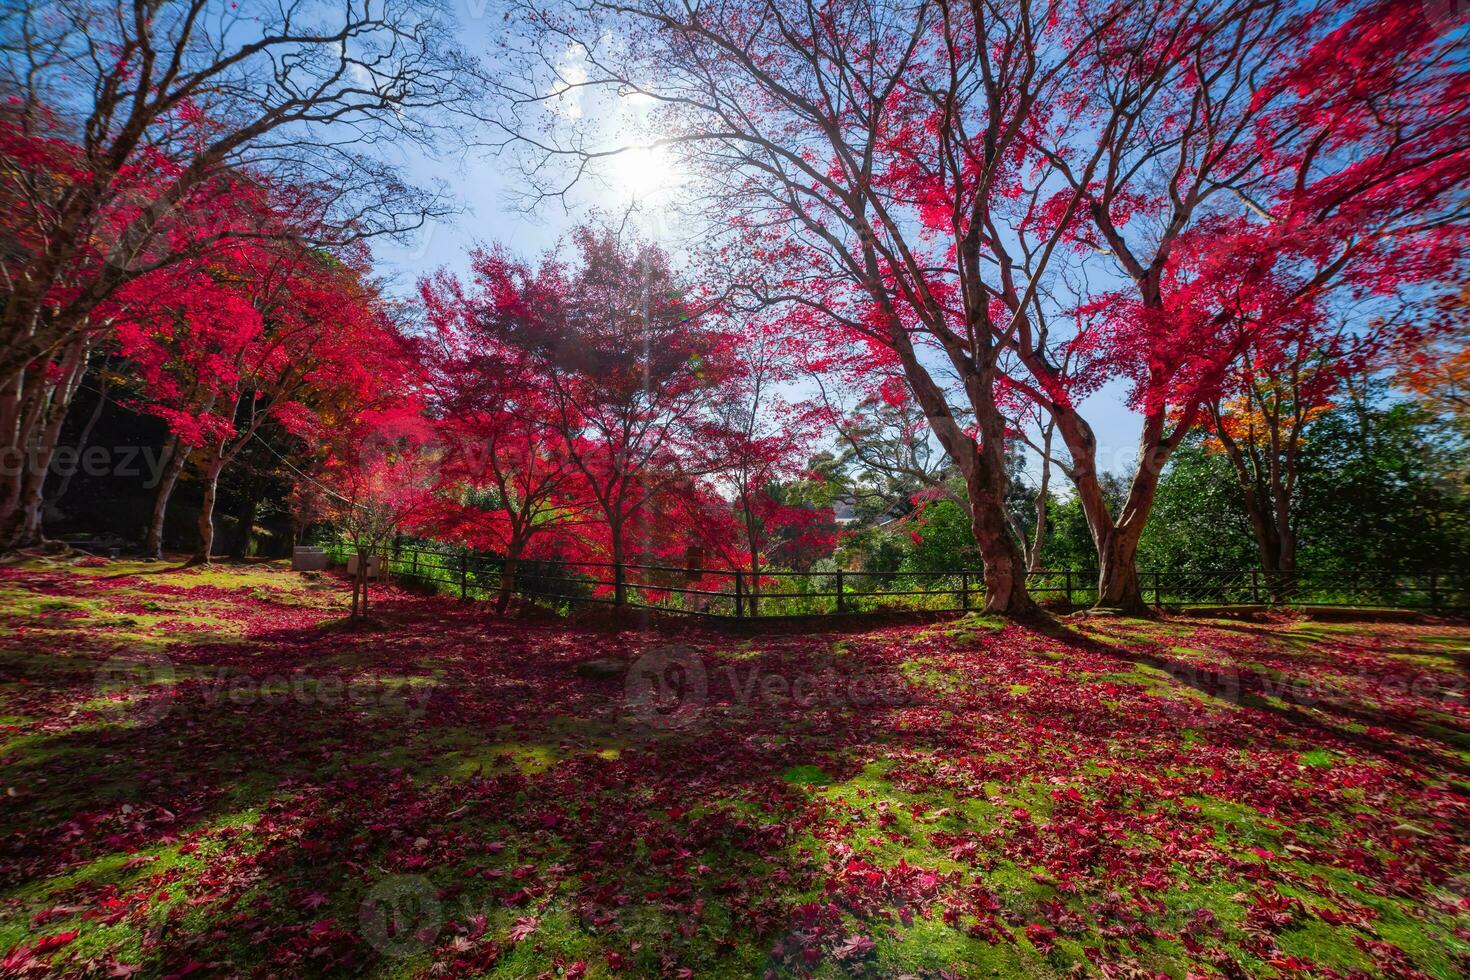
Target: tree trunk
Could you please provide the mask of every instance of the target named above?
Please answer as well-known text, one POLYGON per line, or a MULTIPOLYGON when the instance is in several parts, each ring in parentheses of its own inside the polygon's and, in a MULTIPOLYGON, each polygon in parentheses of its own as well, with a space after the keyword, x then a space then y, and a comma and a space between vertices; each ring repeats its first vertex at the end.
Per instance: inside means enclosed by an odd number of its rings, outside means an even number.
POLYGON ((352 578, 352 593, 350 619, 355 620, 359 618, 360 598, 362 587, 362 559, 359 551, 358 568, 352 578))
POLYGON ((20 444, 5 447, 6 454, 3 469, 4 486, 0 490, 0 552, 21 547, 21 529, 24 519, 21 503, 27 486, 27 472, 31 467, 31 460, 27 445, 20 444))
POLYGON ((758 533, 756 527, 757 522, 753 514, 751 505, 747 496, 743 508, 744 512, 748 546, 750 553, 750 576, 746 593, 749 615, 753 617, 758 615, 760 559, 757 544, 758 533))
POLYGON ((501 574, 500 587, 495 606, 496 614, 503 616, 508 609, 515 587, 519 553, 520 547, 513 542, 507 553, 503 565, 501 574))
POLYGON ((1144 602, 1136 562, 1136 552, 1141 529, 1134 529, 1115 527, 1105 537, 1099 548, 1099 578, 1096 608, 1136 615, 1145 614, 1148 610, 1144 602))
POLYGON ((1043 566, 1043 548, 1047 526, 1049 507, 1044 491, 1035 501, 1036 523, 1028 561, 1028 573, 1041 573, 1043 566))
POLYGON ((23 378, 17 377, 0 386, 0 482, 0 526, 0 551, 5 550, 14 531, 12 524, 18 516, 18 509, 23 490, 24 475, 29 463, 28 453, 30 438, 29 428, 26 419, 23 378))
POLYGON ((27 479, 20 505, 20 522, 16 547, 32 547, 44 542, 43 526, 44 513, 44 487, 46 480, 46 471, 45 466, 49 466, 52 450, 42 450, 38 455, 39 472, 27 479))
POLYGON ((626 579, 624 565, 624 546, 622 538, 622 528, 620 524, 611 528, 614 587, 614 605, 618 608, 625 607, 627 600, 626 579))
POLYGON ((1295 592, 1296 535, 1288 520, 1282 527, 1272 522, 1262 522, 1263 533, 1258 542, 1262 567, 1271 601, 1279 605, 1289 603, 1295 592))
POLYGON ((14 482, 7 481, 6 506, 0 508, 0 547, 7 549, 30 547, 42 543, 44 491, 48 473, 66 416, 85 370, 87 345, 79 339, 69 347, 59 362, 60 376, 53 380, 41 381, 39 387, 29 394, 32 403, 25 411, 20 430, 21 440, 16 458, 22 462, 14 482))
MULTIPOLYGON (((1218 406, 1212 409, 1215 424, 1216 437, 1233 468, 1241 494, 1241 502, 1248 518, 1257 547, 1259 560, 1271 601, 1277 605, 1289 602, 1294 591, 1296 536, 1291 519, 1290 490, 1282 485, 1283 474, 1280 466, 1262 467, 1254 452, 1248 462, 1245 447, 1227 432, 1218 406)), ((1284 478, 1295 480, 1295 460, 1289 458, 1284 478)))
POLYGON ((253 535, 253 529, 258 511, 259 499, 255 494, 247 492, 236 515, 239 532, 238 538, 232 547, 231 558, 242 560, 248 556, 253 535))
POLYGON ((1012 538, 1007 522, 992 509, 975 506, 972 510, 972 530, 981 554, 985 586, 985 599, 983 611, 990 614, 1001 614, 1016 618, 1025 618, 1038 615, 1041 610, 1029 594, 1026 585, 1026 560, 1012 538))
POLYGON ((162 557, 164 528, 169 502, 183 468, 192 449, 178 441, 178 436, 171 436, 165 447, 166 460, 155 491, 151 514, 145 532, 142 550, 143 557, 159 561, 162 557))
POLYGON ((754 617, 759 616, 760 576, 760 563, 758 555, 752 554, 751 558, 750 575, 746 591, 746 601, 749 616, 754 617))
POLYGON ((1042 469, 1040 481, 1034 504, 1036 522, 1028 560, 1028 572, 1037 573, 1043 569, 1043 546, 1045 541, 1049 512, 1050 455, 1054 429, 1056 422, 1052 420, 1045 428, 1041 465, 1042 469))
POLYGON ((1007 476, 1004 443, 1005 419, 994 409, 992 385, 987 380, 972 397, 980 421, 980 439, 969 466, 964 468, 973 534, 981 555, 985 585, 984 612, 1021 619, 1038 617, 1042 612, 1026 588, 1026 559, 1012 531, 1005 503, 1007 476))
POLYGON ((981 554, 986 588, 984 612, 1024 619, 1041 616, 1041 609, 1030 595, 1026 585, 1026 559, 1011 531, 1006 509, 1007 470, 1005 452, 1005 420, 994 403, 993 380, 987 372, 984 382, 970 396, 976 410, 981 436, 974 462, 966 475, 967 493, 971 505, 972 530, 981 554))
POLYGON ((1281 530, 1265 508, 1261 506, 1256 487, 1242 487, 1242 497, 1256 540, 1259 560, 1271 601, 1278 604, 1288 601, 1290 590, 1290 566, 1294 564, 1294 536, 1289 526, 1285 529, 1286 535, 1292 539, 1290 545, 1283 537, 1281 530))
POLYGON ((197 522, 199 542, 195 552, 188 564, 194 565, 211 563, 214 538, 213 514, 217 497, 219 476, 224 462, 217 456, 206 472, 203 483, 204 490, 197 522))
POLYGON ((1278 552, 1278 544, 1274 539, 1274 530, 1264 511, 1260 505, 1256 487, 1252 484, 1242 485, 1242 502, 1248 516, 1257 545, 1258 555, 1263 571, 1272 572, 1276 568, 1278 552))
POLYGON ((1067 404, 1052 406, 1051 414, 1073 459, 1071 470, 1073 482, 1097 550, 1099 569, 1098 596, 1095 608, 1143 616, 1149 611, 1143 601, 1136 563, 1137 548, 1165 465, 1183 431, 1183 422, 1176 423, 1175 435, 1165 439, 1162 433, 1167 420, 1162 410, 1150 413, 1146 418, 1140 440, 1139 462, 1117 520, 1113 517, 1096 467, 1096 439, 1090 426, 1067 404))
POLYGON ((1273 600, 1279 604, 1291 602, 1296 597, 1296 560, 1297 538, 1295 530, 1289 523, 1279 530, 1280 550, 1274 581, 1270 584, 1273 600))
POLYGON ((899 327, 892 332, 893 345, 903 365, 909 386, 935 435, 965 477, 972 528, 982 560, 986 585, 985 612, 1021 619, 1038 617, 1042 612, 1026 588, 1026 562, 1011 531, 1005 504, 1006 466, 1004 447, 1006 421, 997 408, 994 391, 995 367, 970 367, 964 383, 981 432, 979 440, 956 421, 944 394, 919 359, 907 334, 899 327))

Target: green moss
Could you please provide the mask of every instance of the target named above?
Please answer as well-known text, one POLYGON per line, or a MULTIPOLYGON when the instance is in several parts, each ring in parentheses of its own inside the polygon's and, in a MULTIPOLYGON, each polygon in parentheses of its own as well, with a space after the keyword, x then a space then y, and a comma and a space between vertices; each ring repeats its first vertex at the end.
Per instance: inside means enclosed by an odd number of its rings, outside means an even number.
POLYGON ((782 776, 787 782, 799 785, 812 786, 825 786, 830 785, 832 781, 830 777, 818 767, 810 765, 798 765, 785 771, 782 776))
POLYGON ((1333 768, 1336 763, 1336 758, 1333 752, 1323 749, 1312 749, 1300 754, 1299 761, 1302 765, 1328 769, 1333 768))
POLYGON ((1012 943, 991 944, 987 941, 970 937, 962 931, 935 920, 916 919, 911 926, 899 930, 897 936, 890 936, 879 930, 875 936, 877 970, 882 976, 934 976, 951 971, 963 977, 1046 977, 1059 975, 1033 949, 1012 943))
MULTIPOLYGON (((1131 783, 1137 761, 1174 748, 1171 731, 1119 739, 1112 728, 1136 693, 1228 711, 1234 708, 1146 664, 1093 673, 1066 662, 1074 655, 1038 636, 1018 677, 955 659, 965 642, 985 643, 1001 621, 972 616, 915 632, 896 658, 912 683, 960 698, 873 719, 851 709, 824 722, 872 728, 864 738, 839 737, 801 712, 755 715, 711 707, 698 733, 650 731, 620 723, 619 704, 581 701, 578 717, 541 717, 495 728, 402 722, 389 705, 352 705, 349 716, 309 722, 300 739, 337 734, 342 721, 363 726, 350 744, 337 737, 291 764, 291 776, 321 786, 362 763, 394 771, 443 804, 435 827, 472 846, 422 870, 445 895, 445 922, 481 913, 505 952, 491 976, 536 976, 585 960, 590 977, 608 976, 607 951, 628 956, 624 977, 666 973, 661 952, 699 976, 741 977, 789 971, 768 953, 798 904, 831 902, 829 862, 839 844, 880 868, 905 864, 954 878, 948 898, 975 884, 998 896, 1008 936, 996 945, 968 935, 969 916, 945 923, 938 902, 912 901, 902 917, 885 908, 871 922, 843 911, 842 935, 868 935, 877 946, 862 962, 818 961, 814 976, 1061 976, 1086 960, 1084 948, 1108 943, 1092 913, 1100 894, 1057 890, 1029 859, 1007 860, 1015 808, 1024 807, 1039 827, 1073 814, 1051 794, 1074 787, 1095 801, 1131 783), (553 777, 595 773, 552 805, 640 815, 650 827, 675 826, 691 851, 678 874, 651 855, 659 834, 631 842, 612 869, 586 858, 562 829, 520 827, 514 817, 553 777), (687 800, 626 778, 625 752, 652 766, 702 744, 713 731, 722 746, 758 743, 766 759, 727 782, 725 772, 687 800), (1008 737, 1052 708, 1050 694, 1078 684, 1128 685, 1098 716, 1051 741, 1008 737), (808 803, 816 818, 777 847, 748 852, 738 835, 711 834, 729 820, 750 828, 771 823, 775 799, 808 803), (585 873, 616 889, 617 930, 602 929, 571 896, 585 873), (1056 900, 1086 923, 1043 954, 1023 928, 1049 918, 1038 903, 1056 900), (504 903, 509 873, 526 864, 562 868, 561 883, 514 907, 504 903), (729 900, 732 891, 774 881, 759 912, 772 930, 755 933, 749 908, 729 900), (489 804, 464 792, 475 776, 502 776, 508 790, 489 804), (503 940, 518 917, 537 917, 536 931, 518 944, 503 940), (984 716, 967 714, 964 699, 983 683, 984 716), (1069 754, 1088 739, 1106 740, 1103 753, 1069 754), (978 855, 951 851, 957 839, 978 842, 978 855), (672 885, 689 889, 677 904, 659 898, 672 885), (493 855, 472 845, 492 839, 509 843, 493 855), (703 903, 698 917, 687 911, 690 895, 703 903)), ((219 908, 186 900, 226 845, 247 854, 270 845, 255 825, 280 791, 280 759, 252 757, 248 732, 271 717, 261 703, 235 704, 223 695, 207 706, 208 731, 220 747, 203 758, 184 753, 169 778, 215 780, 207 817, 183 817, 178 833, 235 825, 242 832, 228 843, 205 837, 189 855, 172 842, 143 851, 154 863, 132 868, 100 838, 66 874, 1 889, 0 950, 49 932, 84 927, 66 954, 158 968, 141 951, 148 929, 203 939, 219 926, 219 908), (106 928, 72 914, 32 931, 31 918, 77 886, 129 888, 161 870, 179 878, 142 918, 106 928)), ((115 648, 164 649, 170 642, 252 642, 229 598, 160 595, 109 579, 121 571, 172 586, 230 585, 252 604, 333 609, 342 601, 335 586, 256 566, 182 572, 122 563, 85 572, 97 592, 75 600, 0 588, 0 609, 55 646, 49 653, 9 638, 0 643, 0 702, 43 683, 73 691, 67 709, 115 708, 93 685, 98 666, 115 648), (203 632, 160 637, 165 622, 197 624, 203 632)), ((1158 852, 1149 817, 1175 818, 1190 804, 1213 841, 1311 908, 1326 909, 1335 893, 1374 911, 1374 937, 1398 945, 1429 976, 1453 977, 1458 953, 1470 953, 1443 906, 1357 888, 1360 873, 1306 864, 1286 844, 1320 847, 1371 803, 1365 791, 1348 786, 1332 798, 1326 827, 1307 821, 1286 831, 1249 805, 1205 795, 1176 799, 1126 787, 1122 803, 1141 829, 1114 831, 1111 845, 1127 855, 1158 852)), ((151 793, 139 767, 191 730, 207 707, 190 702, 153 730, 128 729, 126 711, 58 729, 1 733, 9 780, 23 788, 22 811, 40 799, 57 816, 151 793)), ((1244 951, 1251 884, 1226 863, 1175 868, 1176 886, 1148 893, 1152 937, 1136 936, 1122 953, 1143 973, 1181 977, 1193 958, 1176 938, 1198 908, 1214 911, 1224 935, 1218 942, 1249 975, 1269 975, 1272 968, 1244 951)), ((364 850, 343 861, 303 860, 248 887, 235 906, 279 923, 329 918, 352 929, 363 898, 405 842, 365 835, 364 850), (298 905, 307 890, 326 897, 308 916, 298 905)), ((1294 736, 1266 745, 1248 730, 1226 733, 1198 722, 1178 731, 1178 745, 1214 763, 1213 753, 1261 753, 1304 786, 1335 778, 1319 771, 1377 760, 1370 747, 1350 757, 1294 736)), ((314 667, 371 678, 401 701, 448 682, 474 661, 458 648, 388 668, 373 644, 347 643, 323 650, 314 667)), ((1288 703, 1302 674, 1322 675, 1323 644, 1348 644, 1351 627, 1256 630, 1251 664, 1288 703)), ((1096 619, 1077 626, 1124 655, 1145 644, 1191 664, 1236 663, 1232 648, 1213 651, 1207 623, 1096 619)), ((1376 969, 1352 941, 1357 931, 1309 913, 1275 934, 1282 950, 1343 973, 1376 969)), ((1406 640, 1400 630, 1382 655, 1429 669, 1453 668, 1461 639, 1406 640)), ((177 679, 229 680, 242 651, 210 664, 200 646, 174 659, 177 679)), ((708 644, 711 664, 774 657, 768 642, 756 638, 708 644)), ((1451 750, 1470 744, 1453 714, 1421 711, 1414 721, 1451 750)), ((244 932, 236 939, 209 938, 210 954, 258 971, 262 955, 244 932)), ((815 662, 865 658, 869 640, 814 638, 815 662)), ((429 970, 430 955, 365 963, 375 976, 409 976, 429 970)), ((534 699, 537 677, 511 674, 495 681, 534 699)), ((1168 762, 1161 780, 1199 771, 1187 757, 1168 762)), ((15 699, 5 721, 23 727, 32 721, 15 699)), ((341 803, 323 819, 362 817, 341 803)), ((0 834, 17 831, 0 810, 0 834)), ((279 681, 254 693, 281 693, 279 681)))

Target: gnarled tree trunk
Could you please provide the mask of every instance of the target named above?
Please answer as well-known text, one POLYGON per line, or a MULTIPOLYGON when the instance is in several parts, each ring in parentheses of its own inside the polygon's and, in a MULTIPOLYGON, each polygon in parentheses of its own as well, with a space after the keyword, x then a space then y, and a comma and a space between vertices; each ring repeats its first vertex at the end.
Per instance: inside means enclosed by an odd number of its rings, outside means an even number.
POLYGON ((985 587, 984 612, 1023 618, 1039 615, 1040 610, 1026 587, 1027 565, 1025 557, 1013 536, 1005 512, 1006 473, 1001 433, 983 433, 974 464, 966 474, 967 495, 970 501, 972 531, 982 558, 985 587))
POLYGON ((1160 411, 1147 416, 1140 440, 1140 460, 1117 519, 1113 515, 1097 471, 1095 437, 1089 425, 1068 405, 1055 405, 1051 413, 1072 458, 1071 475, 1096 548, 1099 569, 1098 596, 1094 608, 1142 616, 1149 611, 1143 599, 1136 560, 1137 550, 1164 465, 1175 445, 1175 437, 1165 440, 1161 434, 1166 420, 1160 411))
POLYGON ((1099 571, 1097 608, 1139 614, 1146 612, 1136 560, 1139 535, 1138 530, 1115 526, 1106 530, 1103 541, 1098 544, 1099 571))

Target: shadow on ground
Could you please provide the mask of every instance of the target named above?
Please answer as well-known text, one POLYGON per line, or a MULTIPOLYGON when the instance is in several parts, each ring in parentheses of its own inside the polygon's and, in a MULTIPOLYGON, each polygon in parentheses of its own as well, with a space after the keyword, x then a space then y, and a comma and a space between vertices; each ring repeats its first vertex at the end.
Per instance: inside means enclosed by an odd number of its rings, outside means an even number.
POLYGON ((0 668, 7 805, 0 813, 0 942, 10 972, 275 973, 298 975, 775 975, 966 976, 1110 973, 1455 975, 1467 967, 1470 853, 1463 628, 1168 619, 1068 621, 1043 631, 976 619, 823 634, 735 637, 694 628, 678 634, 494 620, 481 606, 384 590, 374 613, 380 629, 343 630, 340 586, 262 566, 145 575, 146 569, 52 565, 0 569, 0 668))

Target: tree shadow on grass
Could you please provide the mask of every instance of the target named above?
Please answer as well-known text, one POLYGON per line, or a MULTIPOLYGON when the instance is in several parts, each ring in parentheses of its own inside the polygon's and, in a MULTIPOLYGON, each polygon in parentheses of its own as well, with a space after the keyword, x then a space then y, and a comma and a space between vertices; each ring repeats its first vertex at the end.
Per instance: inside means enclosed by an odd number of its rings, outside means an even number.
MULTIPOLYGON (((882 709, 743 715, 717 675, 704 716, 688 728, 639 717, 626 701, 626 678, 592 679, 576 672, 579 662, 612 654, 630 663, 669 637, 504 623, 457 605, 389 599, 376 606, 389 629, 347 635, 324 624, 253 631, 244 644, 206 636, 167 648, 168 679, 146 675, 123 700, 107 703, 113 688, 93 676, 116 653, 116 643, 77 630, 63 665, 32 659, 33 682, 51 688, 51 713, 9 761, 7 780, 22 790, 0 818, 0 881, 9 895, 46 896, 44 904, 90 907, 102 888, 143 919, 161 915, 169 927, 145 931, 145 972, 183 970, 191 963, 260 956, 261 932, 275 938, 275 967, 341 970, 381 960, 351 922, 366 889, 383 875, 430 874, 447 898, 496 920, 528 913, 551 894, 594 874, 614 890, 581 898, 591 919, 625 910, 628 895, 661 930, 675 932, 695 901, 733 904, 730 934, 756 950, 755 935, 785 920, 784 896, 811 888, 816 866, 808 856, 785 853, 793 836, 769 815, 804 810, 807 797, 781 778, 789 768, 815 760, 837 773, 847 746, 881 737, 891 729, 882 709), (249 900, 273 907, 248 940, 217 934, 232 905, 249 900), (447 733, 470 733, 457 754, 482 757, 473 775, 441 782, 447 733), (151 908, 146 896, 164 886, 188 898, 188 920, 151 908), (549 882, 521 881, 510 872, 528 863, 564 866, 549 882), (669 855, 695 854, 721 874, 706 881, 669 855), (153 860, 131 872, 118 877, 112 859, 124 854, 153 860), (510 835, 512 855, 463 848, 510 835), (307 927, 333 911, 339 925, 307 940, 307 927), (107 880, 66 877, 86 867, 108 868, 107 880), (214 854, 199 867, 180 857, 181 848, 214 854), (778 867, 786 883, 774 889, 757 884, 778 867), (364 677, 394 679, 395 684, 352 689, 364 677), (539 752, 551 761, 539 771, 522 763, 539 752), (739 902, 718 891, 738 878, 739 902), (249 848, 231 828, 247 821, 249 848), (431 680, 429 692, 401 683, 431 680)), ((843 665, 811 662, 805 640, 763 652, 754 667, 774 676, 843 665)), ((716 658, 728 638, 686 634, 684 641, 716 658)), ((693 936, 669 944, 694 949, 693 936)))
MULTIPOLYGON (((1153 723, 1103 706, 1101 687, 1064 671, 1057 678, 1023 648, 1053 639, 1063 653, 1148 665, 1226 705, 1231 699, 1195 663, 1066 631, 1007 635, 1022 651, 994 661, 1002 675, 1013 663, 1032 661, 1027 677, 992 676, 986 657, 969 657, 972 672, 944 675, 965 651, 963 639, 892 629, 869 634, 761 637, 758 640, 689 629, 681 635, 515 623, 453 601, 400 597, 389 591, 373 610, 386 628, 360 634, 332 630, 325 611, 312 621, 250 627, 245 642, 202 636, 167 648, 173 699, 156 715, 151 698, 93 707, 98 684, 86 668, 107 661, 117 644, 77 629, 64 666, 37 661, 32 681, 54 691, 34 705, 47 724, 16 751, 6 778, 28 789, 0 816, 0 881, 30 914, 57 906, 108 916, 120 909, 141 938, 145 974, 182 972, 192 964, 290 973, 353 973, 436 958, 463 961, 465 971, 536 972, 611 949, 627 957, 634 973, 673 972, 679 966, 758 974, 772 963, 772 936, 806 944, 835 942, 811 897, 850 900, 829 890, 836 874, 826 844, 860 844, 893 832, 880 814, 918 772, 953 790, 988 797, 983 780, 1004 778, 1023 789, 1045 772, 1047 792, 1075 777, 1090 757, 1067 758, 1066 741, 1131 752, 1166 750, 1181 732, 1145 732, 1153 723), (427 881, 437 909, 428 937, 404 949, 362 925, 363 910, 380 887, 427 881), (639 698, 640 669, 658 681, 669 658, 694 653, 705 683, 663 692, 676 702, 651 713, 639 698), (871 792, 860 777, 881 761, 897 768, 892 783, 871 792), (501 939, 517 929, 543 929, 545 949, 501 939), (800 694, 801 684, 839 683, 835 696, 800 694), (1048 770, 1014 746, 1047 746, 1048 770), (805 784, 844 788, 845 808, 805 784), (609 660, 625 669, 582 671, 588 661, 609 660), (680 715, 681 697, 696 690, 696 711, 680 715), (152 858, 123 875, 118 863, 152 858)), ((848 915, 895 923, 903 903, 929 900, 883 878, 880 906, 852 905, 848 915)), ((945 834, 993 833, 999 847, 1025 839, 1009 805, 997 807, 1006 832, 944 817, 945 834)), ((1217 728, 1207 736, 1221 746, 1257 737, 1217 728)), ((1293 720, 1292 733, 1320 731, 1320 721, 1293 720)), ((1396 747, 1371 741, 1372 756, 1396 747)))
MULTIPOLYGON (((1470 778, 1470 763, 1463 754, 1470 746, 1470 732, 1405 716, 1403 712, 1380 705, 1367 705, 1353 701, 1347 695, 1333 696, 1321 677, 1283 678, 1233 661, 1222 664, 1203 663, 1150 650, 1110 643, 1060 623, 1036 628, 1045 635, 1080 650, 1100 654, 1131 664, 1149 667, 1168 675, 1174 682, 1206 696, 1219 705, 1231 704, 1263 712, 1289 725, 1308 741, 1320 738, 1335 739, 1371 755, 1386 758, 1399 765, 1443 778, 1470 778), (1359 729, 1374 729, 1429 743, 1432 754, 1427 759, 1421 746, 1401 744, 1359 729)), ((1258 639, 1271 637, 1276 631, 1234 623, 1226 629, 1258 639)), ((1206 629, 1217 628, 1213 620, 1206 629)))

